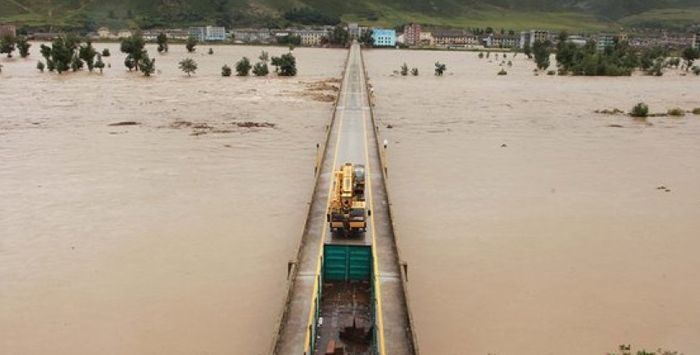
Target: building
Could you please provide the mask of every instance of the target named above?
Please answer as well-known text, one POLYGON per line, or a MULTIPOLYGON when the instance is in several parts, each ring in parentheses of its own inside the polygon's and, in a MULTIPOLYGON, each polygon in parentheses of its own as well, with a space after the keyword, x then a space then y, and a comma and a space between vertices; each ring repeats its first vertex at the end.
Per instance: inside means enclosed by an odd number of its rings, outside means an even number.
POLYGON ((359 38, 361 34, 359 25, 356 23, 349 23, 347 27, 347 30, 350 36, 352 37, 359 38))
POLYGON ((472 33, 462 30, 440 30, 438 31, 433 31, 432 34, 434 44, 438 46, 453 47, 465 47, 476 46, 480 45, 480 41, 478 37, 472 33))
POLYGON ((586 45, 588 41, 587 38, 584 37, 579 35, 571 35, 570 37, 569 35, 566 41, 570 43, 572 43, 578 46, 582 46, 586 45))
POLYGON ((113 35, 109 29, 110 28, 105 27, 101 27, 97 30, 97 34, 98 38, 103 39, 107 39, 112 38, 113 35))
POLYGON ((421 31, 419 38, 419 44, 421 45, 425 45, 432 46, 434 43, 434 38, 432 34, 432 32, 421 31))
POLYGON ((226 31, 224 27, 212 26, 207 26, 205 27, 190 27, 188 33, 189 31, 189 36, 193 37, 200 42, 209 41, 222 41, 226 39, 226 31))
POLYGON ((613 35, 607 34, 600 34, 597 39, 596 43, 596 47, 599 52, 603 52, 606 48, 615 46, 615 38, 613 35))
POLYGON ((409 24, 404 27, 404 42, 406 45, 413 46, 419 45, 421 42, 421 25, 417 24, 409 24))
POLYGON ((269 29, 259 29, 242 28, 238 29, 234 29, 231 31, 231 35, 236 43, 269 43, 273 40, 273 35, 269 29))
POLYGON ((187 40, 189 36, 189 31, 182 29, 167 29, 164 31, 167 37, 167 38, 175 40, 187 40))
POLYGON ((205 30, 205 39, 208 41, 224 41, 226 38, 226 31, 225 27, 215 26, 207 26, 205 30))
POLYGON ((124 30, 121 30, 117 33, 116 38, 127 38, 132 36, 132 31, 123 29, 124 30))
POLYGON ((386 29, 374 28, 372 31, 372 37, 374 41, 374 47, 392 47, 396 46, 396 40, 397 38, 395 29, 386 29))
POLYGON ((301 44, 305 46, 320 46, 324 38, 328 38, 329 34, 329 31, 324 29, 303 29, 301 30, 295 31, 297 35, 301 38, 301 44))
POLYGON ((513 35, 494 34, 490 34, 483 40, 485 47, 498 48, 519 48, 520 44, 520 37, 513 35))
POLYGON ((0 37, 8 35, 8 34, 15 38, 16 34, 16 28, 14 25, 6 24, 4 25, 0 25, 0 37))
POLYGON ((700 32, 693 34, 692 45, 692 46, 698 50, 700 50, 700 32))

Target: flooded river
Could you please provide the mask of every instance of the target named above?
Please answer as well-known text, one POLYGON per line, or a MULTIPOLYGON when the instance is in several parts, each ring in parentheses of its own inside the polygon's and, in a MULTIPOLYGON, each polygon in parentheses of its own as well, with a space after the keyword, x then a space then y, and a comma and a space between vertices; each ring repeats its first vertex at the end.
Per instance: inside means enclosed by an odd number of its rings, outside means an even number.
MULTIPOLYGON (((316 142, 320 142, 331 114, 333 90, 326 83, 325 90, 311 90, 310 84, 340 76, 346 51, 295 48, 299 72, 298 78, 221 78, 221 65, 233 66, 243 55, 256 59, 262 47, 214 46, 212 56, 203 45, 192 56, 173 44, 168 55, 159 56, 151 45, 148 51, 156 57, 157 74, 149 79, 126 71, 117 44, 96 44, 97 49, 111 48, 112 57, 104 59, 112 65, 101 75, 93 73, 41 74, 35 68, 40 45, 34 44, 29 60, 1 58, 0 85, 0 231, 0 354, 266 354, 284 297, 287 261, 295 255, 312 187, 316 142), (190 79, 176 67, 179 60, 190 55, 199 63, 198 71, 190 79)), ((265 48, 272 56, 286 52, 287 48, 265 48)))
POLYGON ((599 78, 533 76, 533 63, 516 57, 506 76, 496 76, 500 68, 494 58, 478 60, 477 53, 373 50, 365 54, 383 134, 389 139, 389 180, 398 238, 409 272, 409 290, 421 351, 426 354, 602 354, 616 350, 620 343, 655 351, 659 347, 691 354, 700 353, 700 205, 700 116, 689 114, 682 118, 657 117, 639 123, 623 115, 595 114, 593 110, 618 108, 627 111, 640 100, 649 104, 652 112, 700 107, 700 78, 672 72, 663 77, 599 78), (391 74, 404 62, 420 69, 420 77, 402 77, 391 74), (448 66, 445 77, 433 76, 434 62, 439 60, 448 66))

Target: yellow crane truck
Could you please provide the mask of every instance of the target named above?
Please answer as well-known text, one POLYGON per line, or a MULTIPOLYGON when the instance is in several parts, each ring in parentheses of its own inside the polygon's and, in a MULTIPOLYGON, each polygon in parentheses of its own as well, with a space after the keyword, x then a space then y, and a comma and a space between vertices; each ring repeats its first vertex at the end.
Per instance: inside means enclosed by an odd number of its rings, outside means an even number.
POLYGON ((340 169, 334 172, 334 179, 331 200, 328 208, 327 219, 329 223, 331 232, 341 232, 347 234, 353 232, 366 231, 367 224, 366 220, 365 183, 365 170, 363 165, 354 165, 351 163, 346 163, 340 169))

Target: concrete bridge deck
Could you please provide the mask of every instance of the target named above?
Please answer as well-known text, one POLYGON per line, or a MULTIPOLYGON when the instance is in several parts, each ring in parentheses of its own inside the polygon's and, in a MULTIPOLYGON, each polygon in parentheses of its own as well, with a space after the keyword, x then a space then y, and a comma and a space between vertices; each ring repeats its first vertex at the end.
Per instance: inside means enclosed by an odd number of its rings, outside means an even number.
POLYGON ((380 152, 383 148, 379 147, 368 98, 365 73, 359 45, 353 44, 349 52, 338 103, 328 138, 307 220, 294 270, 289 296, 273 349, 273 354, 308 355, 309 327, 312 315, 313 298, 318 288, 318 275, 320 271, 320 258, 324 243, 333 240, 325 218, 330 195, 333 171, 346 162, 365 165, 367 178, 367 197, 371 213, 366 234, 359 243, 373 245, 374 274, 378 276, 374 285, 377 296, 377 312, 376 317, 378 354, 389 354, 411 355, 416 353, 395 241, 384 182, 380 152))

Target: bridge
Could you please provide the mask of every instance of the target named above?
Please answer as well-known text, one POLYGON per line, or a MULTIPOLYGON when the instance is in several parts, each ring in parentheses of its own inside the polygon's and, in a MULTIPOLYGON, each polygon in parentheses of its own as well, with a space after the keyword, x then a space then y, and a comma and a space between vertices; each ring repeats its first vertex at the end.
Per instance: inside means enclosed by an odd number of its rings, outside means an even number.
POLYGON ((355 42, 349 50, 338 100, 327 133, 326 142, 321 146, 316 175, 316 182, 296 260, 289 264, 289 288, 286 304, 274 336, 271 353, 282 355, 343 354, 413 355, 418 353, 406 295, 405 276, 401 266, 393 228, 385 181, 386 173, 383 157, 384 147, 378 143, 378 131, 371 107, 361 49, 355 42), (366 186, 365 190, 368 212, 367 232, 352 238, 334 236, 329 230, 326 213, 330 201, 334 170, 347 162, 365 165, 366 186))

